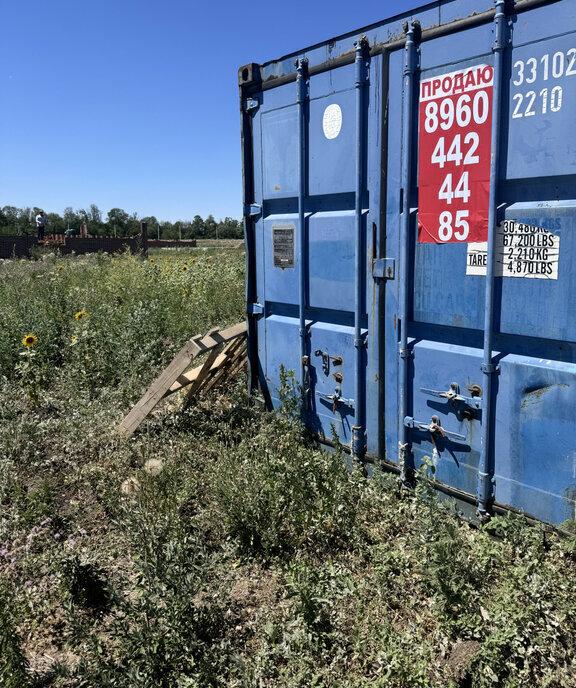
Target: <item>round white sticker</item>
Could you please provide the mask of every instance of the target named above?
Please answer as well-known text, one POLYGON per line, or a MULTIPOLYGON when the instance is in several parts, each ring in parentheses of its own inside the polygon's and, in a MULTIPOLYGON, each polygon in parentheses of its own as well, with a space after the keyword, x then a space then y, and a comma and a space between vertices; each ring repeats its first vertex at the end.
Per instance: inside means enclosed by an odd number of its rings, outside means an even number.
POLYGON ((342 125, 342 110, 338 104, 331 104, 325 109, 323 117, 323 132, 327 139, 334 139, 339 135, 342 125))

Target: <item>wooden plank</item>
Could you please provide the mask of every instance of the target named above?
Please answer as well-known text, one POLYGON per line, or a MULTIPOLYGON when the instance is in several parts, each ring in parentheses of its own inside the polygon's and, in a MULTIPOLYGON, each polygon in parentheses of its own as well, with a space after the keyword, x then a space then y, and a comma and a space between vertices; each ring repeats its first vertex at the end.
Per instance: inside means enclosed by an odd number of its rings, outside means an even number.
POLYGON ((218 369, 223 365, 226 365, 226 359, 233 355, 241 345, 244 338, 243 336, 231 340, 223 350, 218 358, 219 360, 218 366, 214 366, 206 367, 206 371, 200 371, 196 379, 187 392, 186 398, 189 399, 202 387, 208 375, 213 376, 218 369))
POLYGON ((168 366, 162 372, 150 386, 147 391, 118 426, 117 432, 126 437, 130 437, 140 424, 160 400, 176 378, 182 374, 201 350, 198 344, 202 336, 196 336, 186 343, 168 366))
MULTIPOLYGON (((167 396, 182 389, 184 387, 191 384, 195 381, 202 366, 198 366, 192 370, 184 373, 174 382, 170 388, 163 396, 167 396)), ((221 352, 217 356, 210 370, 210 374, 217 371, 218 368, 224 363, 228 356, 221 352)), ((239 337, 233 342, 236 343, 241 344, 245 337, 239 337)))
POLYGON ((242 340, 238 340, 233 341, 231 346, 227 347, 227 350, 222 352, 222 359, 219 363, 218 367, 212 370, 210 377, 205 380, 203 385, 197 387, 197 391, 204 393, 210 390, 213 386, 213 381, 221 378, 222 371, 230 365, 230 361, 234 359, 240 346, 242 346, 242 340))
MULTIPOLYGON (((218 328, 212 328, 203 338, 205 341, 208 337, 212 337, 218 330, 218 328)), ((189 384, 185 377, 185 374, 183 374, 178 377, 176 382, 180 382, 181 381, 183 385, 185 384, 189 384)), ((166 396, 167 392, 163 395, 166 396)))
MULTIPOLYGON (((208 355, 206 359, 200 367, 195 381, 191 384, 191 389, 197 388, 198 385, 209 371, 214 361, 218 354, 218 347, 215 347, 208 355)), ((218 328, 212 328, 203 339, 210 338, 214 340, 214 335, 218 332, 218 328)), ((190 395, 192 391, 188 390, 188 395, 190 395)))
POLYGON ((242 356, 245 349, 243 348, 238 351, 226 361, 222 365, 217 373, 210 378, 204 386, 202 391, 207 392, 217 385, 220 382, 229 374, 229 369, 235 366, 238 360, 242 356))
POLYGON ((228 378, 232 377, 232 371, 242 356, 239 355, 221 367, 217 374, 211 377, 200 391, 205 394, 224 382, 228 378))
POLYGON ((195 381, 202 366, 199 366, 181 375, 164 394, 164 398, 180 390, 189 385, 195 381))
POLYGON ((195 379, 186 391, 186 399, 188 400, 193 396, 196 391, 202 384, 207 375, 211 372, 212 366, 215 360, 218 356, 218 349, 214 348, 210 353, 202 365, 199 369, 195 379))
MULTIPOLYGON (((204 336, 198 335, 192 338, 185 344, 172 361, 153 382, 142 397, 122 421, 116 431, 126 437, 131 436, 144 419, 164 396, 171 392, 181 388, 182 384, 173 389, 176 380, 180 379, 188 385, 187 378, 182 377, 194 358, 205 351, 210 351, 223 343, 228 342, 246 334, 246 322, 244 321, 223 331, 211 330, 204 336)), ((201 365, 196 374, 190 382, 194 382, 198 376, 201 365)), ((228 358, 226 354, 219 365, 224 364, 228 358)), ((218 360, 217 357, 210 369, 210 372, 218 360)))
POLYGON ((217 332, 210 336, 207 335, 198 342, 201 352, 210 350, 216 346, 225 343, 246 333, 246 322, 244 321, 225 330, 217 332))
POLYGON ((246 365, 248 356, 247 353, 247 349, 245 349, 237 365, 233 366, 230 371, 230 377, 233 377, 240 372, 241 369, 246 365))
MULTIPOLYGON (((200 370, 203 367, 200 365, 190 371, 183 374, 175 381, 167 392, 165 392, 164 396, 170 395, 178 391, 191 384, 196 380, 200 370)), ((226 357, 219 353, 211 367, 211 370, 216 370, 222 363, 226 357)))

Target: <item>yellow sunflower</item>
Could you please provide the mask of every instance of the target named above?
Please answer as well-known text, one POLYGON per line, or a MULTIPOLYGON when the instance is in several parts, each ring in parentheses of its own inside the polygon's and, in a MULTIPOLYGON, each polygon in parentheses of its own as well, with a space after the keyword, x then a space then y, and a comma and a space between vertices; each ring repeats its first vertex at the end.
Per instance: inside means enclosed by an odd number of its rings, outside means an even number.
POLYGON ((80 311, 75 314, 75 318, 77 321, 81 321, 86 319, 87 317, 87 313, 84 311, 80 311))
POLYGON ((59 272, 63 270, 63 266, 61 264, 58 268, 58 270, 59 272))
POLYGON ((22 343, 22 344, 28 348, 31 348, 35 346, 38 341, 38 338, 32 333, 30 333, 23 338, 22 343))
POLYGON ((187 271, 187 266, 185 265, 183 266, 182 267, 182 271, 185 271, 183 272, 187 271))

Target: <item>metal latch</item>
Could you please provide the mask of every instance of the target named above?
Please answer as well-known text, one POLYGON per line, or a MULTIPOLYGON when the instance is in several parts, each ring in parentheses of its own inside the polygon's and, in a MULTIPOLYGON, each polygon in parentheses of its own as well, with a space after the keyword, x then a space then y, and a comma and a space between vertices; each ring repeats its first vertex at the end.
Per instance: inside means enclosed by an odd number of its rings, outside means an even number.
POLYGON ((373 260, 372 273, 374 278, 379 279, 386 279, 393 280, 395 277, 395 259, 391 258, 381 258, 373 260))
POLYGON ((322 368, 325 375, 329 375, 330 369, 330 362, 331 358, 334 362, 334 365, 341 366, 343 362, 342 357, 338 356, 333 356, 319 349, 314 352, 315 356, 322 356, 322 368))
POLYGON ((434 436, 447 437, 451 439, 464 440, 466 439, 465 435, 445 430, 441 425, 437 415, 432 416, 430 421, 426 422, 416 420, 413 418, 408 416, 404 418, 404 426, 415 429, 430 432, 432 441, 434 444, 434 436))
POLYGON ((317 392, 318 396, 328 401, 332 402, 332 410, 334 415, 337 406, 341 404, 349 407, 354 408, 355 403, 354 399, 345 398, 341 396, 339 388, 336 388, 334 394, 326 394, 317 392))
POLYGON ((429 395, 447 399, 453 406, 457 402, 463 403, 474 408, 480 409, 482 405, 482 400, 479 395, 481 391, 479 387, 475 385, 468 390, 474 395, 471 397, 467 397, 460 394, 460 389, 458 383, 452 382, 448 391, 441 391, 424 388, 420 388, 420 391, 429 395))

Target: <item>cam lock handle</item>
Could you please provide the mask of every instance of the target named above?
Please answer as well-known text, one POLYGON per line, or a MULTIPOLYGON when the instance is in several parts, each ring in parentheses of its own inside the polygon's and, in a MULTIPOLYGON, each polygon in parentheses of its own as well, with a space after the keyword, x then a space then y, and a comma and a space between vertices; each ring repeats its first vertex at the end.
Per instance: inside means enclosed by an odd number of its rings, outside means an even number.
POLYGON ((481 408, 482 402, 480 395, 481 391, 479 387, 475 385, 469 388, 472 395, 471 397, 467 397, 460 394, 460 389, 458 383, 452 382, 449 389, 445 391, 435 390, 424 388, 420 388, 420 391, 428 395, 447 399, 453 406, 458 402, 463 403, 469 406, 477 409, 481 408))
POLYGON ((354 399, 346 398, 342 397, 340 393, 342 391, 338 388, 336 388, 334 394, 330 394, 318 393, 318 396, 328 401, 332 402, 332 410, 334 415, 338 405, 344 405, 354 409, 355 402, 354 399))
POLYGON ((433 443, 435 444, 434 438, 439 436, 457 440, 466 440, 465 436, 461 434, 446 430, 441 425, 438 416, 434 415, 428 422, 418 421, 411 417, 407 416, 404 420, 404 424, 406 427, 429 432, 433 443))

